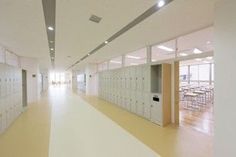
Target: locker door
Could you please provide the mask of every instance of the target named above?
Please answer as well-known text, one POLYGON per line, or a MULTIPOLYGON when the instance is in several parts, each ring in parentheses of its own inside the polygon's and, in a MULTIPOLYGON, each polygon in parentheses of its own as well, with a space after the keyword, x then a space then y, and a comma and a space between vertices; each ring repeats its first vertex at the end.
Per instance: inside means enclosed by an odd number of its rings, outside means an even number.
POLYGON ((131 91, 130 95, 131 99, 130 104, 131 110, 130 111, 134 113, 136 113, 136 109, 137 111, 136 106, 136 93, 133 91, 131 91))
POLYGON ((142 91, 142 81, 141 83, 142 77, 142 66, 137 66, 136 69, 136 88, 138 91, 142 91))
POLYGON ((134 92, 136 89, 136 83, 137 79, 136 74, 136 68, 135 67, 131 67, 131 72, 130 70, 131 78, 131 88, 134 92))
POLYGON ((150 107, 151 109, 151 100, 150 102, 151 98, 151 95, 148 93, 143 93, 144 97, 144 117, 150 120, 151 112, 150 107))
POLYGON ((151 108, 151 121, 157 124, 162 125, 162 110, 161 101, 161 97, 159 94, 160 102, 158 102, 151 100, 152 101, 151 105, 152 103, 151 108))
POLYGON ((130 71, 131 71, 129 66, 126 70, 126 79, 127 77, 126 84, 126 89, 130 90, 131 88, 131 76, 130 71))
POLYGON ((144 108, 143 110, 144 106, 143 103, 144 105, 143 100, 143 96, 141 92, 136 92, 136 114, 142 116, 143 116, 144 108))
POLYGON ((130 94, 130 90, 125 90, 124 94, 125 92, 125 107, 127 111, 130 111, 131 107, 130 106, 130 98, 131 100, 130 94))
POLYGON ((151 69, 150 65, 144 65, 143 68, 142 77, 143 91, 147 92, 151 92, 151 69))

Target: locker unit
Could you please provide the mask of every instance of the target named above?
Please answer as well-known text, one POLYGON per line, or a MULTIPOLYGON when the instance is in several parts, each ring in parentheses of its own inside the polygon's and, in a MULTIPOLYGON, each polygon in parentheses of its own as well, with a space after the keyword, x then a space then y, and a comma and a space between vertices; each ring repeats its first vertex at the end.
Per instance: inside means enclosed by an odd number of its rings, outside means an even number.
POLYGON ((112 103, 126 110, 136 114, 155 123, 159 125, 165 125, 169 123, 169 119, 170 96, 170 92, 169 88, 171 83, 170 82, 170 64, 164 64, 153 66, 147 65, 143 65, 126 67, 120 69, 116 69, 105 71, 99 73, 99 96, 103 99, 112 103), (153 97, 157 97, 155 96, 159 97, 159 102, 153 101, 153 97))
POLYGON ((151 121, 162 126, 164 126, 170 123, 171 123, 171 65, 169 64, 161 64, 159 65, 155 65, 151 66, 151 90, 152 94, 151 103, 151 121))
POLYGON ((3 64, 0 64, 0 133, 3 133, 11 124, 20 114, 22 110, 23 106, 22 105, 22 81, 21 70, 17 68, 3 64))

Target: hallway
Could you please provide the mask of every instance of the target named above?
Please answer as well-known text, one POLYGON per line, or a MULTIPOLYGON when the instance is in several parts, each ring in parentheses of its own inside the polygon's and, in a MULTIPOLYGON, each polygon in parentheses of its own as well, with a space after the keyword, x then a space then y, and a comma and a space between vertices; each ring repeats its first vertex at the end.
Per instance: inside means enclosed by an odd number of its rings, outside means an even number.
POLYGON ((96 157, 127 157, 141 157, 146 156, 150 157, 158 156, 157 153, 164 157, 187 157, 190 155, 193 157, 206 157, 211 156, 211 138, 203 134, 190 130, 173 126, 163 128, 135 115, 125 111, 98 98, 85 96, 80 94, 73 93, 69 87, 65 86, 51 86, 48 93, 43 95, 39 102, 29 106, 28 110, 22 114, 4 134, 0 136, 0 155, 6 157, 65 157, 69 156, 96 157), (13 147, 18 149, 11 150, 13 147))
POLYGON ((0 136, 0 155, 6 157, 64 157, 68 156, 73 157, 81 156, 88 157, 109 157, 111 156, 116 157, 125 156, 129 157, 131 156, 140 157, 145 156, 154 157, 158 157, 158 155, 108 118, 89 105, 80 98, 74 94, 65 86, 58 86, 54 87, 51 87, 48 94, 49 96, 44 95, 42 99, 36 104, 30 105, 27 111, 20 116, 20 117, 4 134, 0 136), (18 148, 13 151, 10 148, 18 148), (51 120, 51 126, 50 123, 50 118, 51 120))

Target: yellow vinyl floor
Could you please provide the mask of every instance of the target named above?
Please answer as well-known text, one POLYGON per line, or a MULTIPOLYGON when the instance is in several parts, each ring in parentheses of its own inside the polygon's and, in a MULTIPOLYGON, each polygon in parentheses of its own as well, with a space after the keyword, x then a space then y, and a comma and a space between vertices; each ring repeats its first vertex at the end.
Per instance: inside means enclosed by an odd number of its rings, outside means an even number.
POLYGON ((48 157, 49 147, 50 127, 51 119, 50 117, 51 109, 47 99, 41 99, 39 102, 29 105, 26 111, 22 113, 18 119, 6 130, 7 131, 0 136, 0 157, 48 157))
MULTIPOLYGON (((90 96, 86 96, 83 94, 76 92, 76 95, 68 91, 66 96, 74 100, 69 103, 75 103, 75 105, 79 105, 81 98, 87 102, 97 110, 127 131, 130 134, 159 154, 163 157, 212 157, 212 137, 202 133, 186 128, 172 125, 164 128, 158 126, 140 117, 126 111, 110 103, 96 97, 90 96)), ((51 106, 58 107, 55 105, 50 105, 52 99, 57 99, 57 97, 50 94, 45 95, 36 103, 29 105, 28 109, 12 124, 4 134, 0 135, 0 157, 48 157, 49 151, 51 120, 51 106)), ((67 106, 66 99, 64 105, 67 106)), ((80 156, 84 157, 88 156, 80 156)))
POLYGON ((129 112, 115 105, 94 96, 88 96, 78 91, 74 91, 86 101, 93 106, 98 110, 110 118, 119 125, 141 141, 163 157, 211 157, 213 148, 212 143, 212 136, 193 130, 193 129, 171 125, 163 128, 147 120, 129 112))

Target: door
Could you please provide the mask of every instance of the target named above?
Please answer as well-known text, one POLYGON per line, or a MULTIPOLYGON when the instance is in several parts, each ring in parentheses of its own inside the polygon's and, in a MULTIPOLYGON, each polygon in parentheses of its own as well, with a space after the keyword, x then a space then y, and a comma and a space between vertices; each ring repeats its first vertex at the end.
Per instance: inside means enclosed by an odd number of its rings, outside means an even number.
POLYGON ((22 101, 23 107, 27 107, 27 71, 26 70, 22 70, 22 101))
POLYGON ((142 92, 136 92, 136 110, 137 108, 136 113, 137 114, 141 116, 143 116, 144 109, 144 105, 142 104, 144 104, 142 92))
POLYGON ((151 101, 152 101, 151 106, 151 121, 157 124, 162 125, 162 110, 161 95, 157 94, 156 94, 152 96, 151 101))
POLYGON ((151 112, 150 107, 151 109, 151 100, 150 102, 151 98, 151 95, 148 93, 143 93, 144 97, 144 117, 150 120, 151 112))

